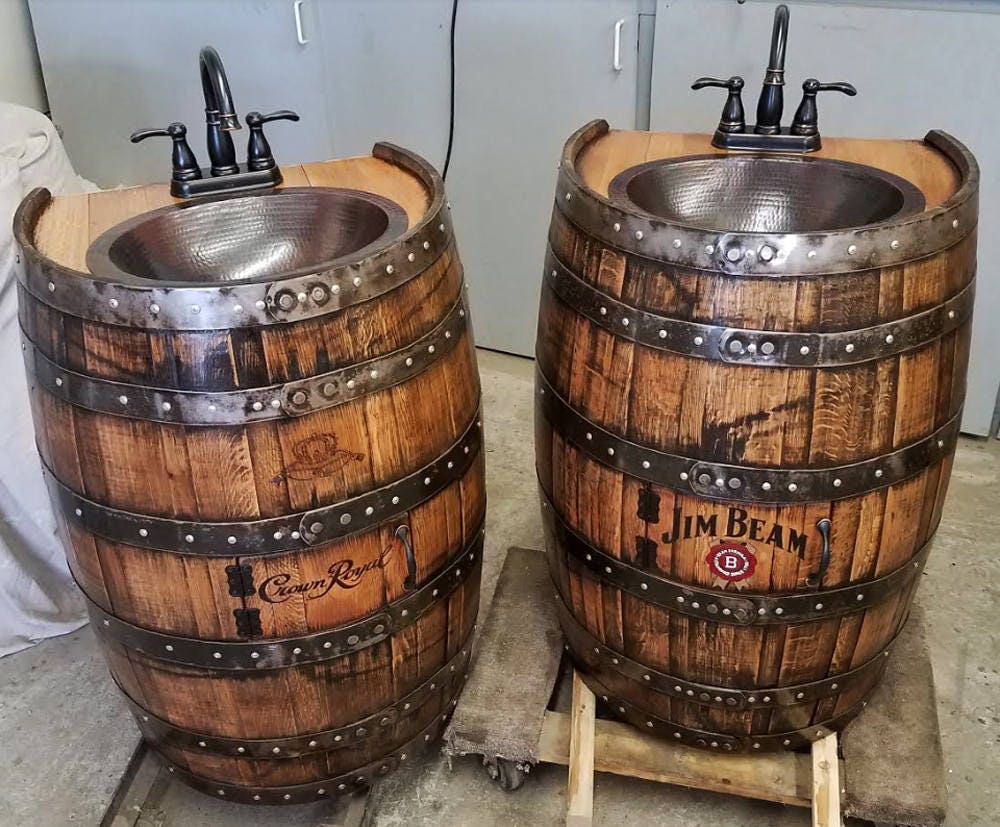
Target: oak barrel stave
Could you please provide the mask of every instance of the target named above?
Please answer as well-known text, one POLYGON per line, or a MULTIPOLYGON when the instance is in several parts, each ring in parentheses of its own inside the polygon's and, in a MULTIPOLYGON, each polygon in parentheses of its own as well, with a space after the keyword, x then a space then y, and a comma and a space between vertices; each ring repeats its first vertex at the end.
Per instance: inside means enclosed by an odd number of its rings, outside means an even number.
POLYGON ((915 181, 923 190, 941 246, 881 267, 874 252, 859 261, 757 272, 732 272, 641 252, 643 242, 660 250, 678 248, 670 227, 603 207, 609 180, 633 164, 692 151, 698 137, 611 132, 590 126, 567 143, 549 236, 537 340, 536 455, 550 563, 572 655, 593 687, 626 721, 691 745, 734 751, 798 747, 851 719, 878 682, 886 652, 905 621, 945 496, 965 386, 975 265, 975 165, 970 159, 911 142, 836 141, 832 156, 874 164, 887 152, 886 168, 915 181), (733 363, 692 341, 703 327, 722 326, 746 338, 789 332, 827 363, 797 365, 792 351, 777 351, 784 364, 733 363), (705 561, 711 545, 725 539, 749 544, 757 568, 736 589, 716 576, 705 561), (865 328, 890 336, 883 347, 846 359, 827 345, 862 342, 865 328), (822 561, 817 522, 831 520, 831 559, 819 589, 812 580, 822 561), (780 619, 771 613, 784 597, 804 596, 816 603, 780 619), (706 486, 693 484, 699 469, 713 472, 706 486), (795 469, 816 471, 808 486, 795 469), (848 606, 837 591, 863 602, 848 606), (693 339, 677 339, 678 323, 693 339))
MULTIPOLYGON (((438 176, 414 156, 378 145, 374 156, 286 170, 286 184, 364 188, 403 205, 411 229, 365 266, 325 274, 345 298, 340 309, 306 306, 302 317, 196 328, 121 320, 95 304, 65 305, 64 291, 76 289, 88 240, 133 214, 170 203, 161 187, 46 201, 32 195, 23 206, 19 236, 27 262, 18 289, 37 438, 72 572, 83 590, 113 677, 130 701, 141 730, 181 778, 211 794, 248 802, 291 803, 355 790, 388 771, 438 734, 463 682, 478 605, 485 495, 478 378, 462 277, 438 176), (333 400, 291 414, 296 387, 316 401, 335 382, 333 400), (374 284, 368 297, 351 299, 352 280, 374 284)), ((250 287, 220 288, 247 307, 250 287)), ((157 295, 167 312, 168 291, 157 295)))

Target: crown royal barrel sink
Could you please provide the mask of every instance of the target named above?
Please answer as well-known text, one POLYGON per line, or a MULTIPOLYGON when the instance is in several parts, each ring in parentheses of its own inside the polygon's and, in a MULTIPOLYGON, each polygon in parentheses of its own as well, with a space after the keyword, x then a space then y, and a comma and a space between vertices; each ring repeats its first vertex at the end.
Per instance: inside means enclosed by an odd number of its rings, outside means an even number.
POLYGON ((595 121, 571 136, 562 158, 543 277, 537 345, 536 456, 548 553, 562 625, 577 669, 611 711, 637 727, 692 746, 731 752, 796 748, 847 724, 877 685, 892 642, 907 618, 945 498, 964 397, 976 262, 978 171, 970 152, 945 133, 932 132, 922 141, 826 140, 822 151, 804 159, 713 151, 707 136, 612 131, 595 121))
POLYGON ((18 212, 20 316, 38 446, 73 574, 84 593, 113 677, 131 704, 142 732, 177 775, 208 794, 245 802, 298 803, 355 790, 399 764, 439 734, 462 686, 478 604, 485 501, 479 384, 459 262, 440 178, 422 159, 380 143, 371 156, 284 169, 285 188, 259 194, 175 204, 163 185, 50 200, 47 191, 31 192, 18 212))

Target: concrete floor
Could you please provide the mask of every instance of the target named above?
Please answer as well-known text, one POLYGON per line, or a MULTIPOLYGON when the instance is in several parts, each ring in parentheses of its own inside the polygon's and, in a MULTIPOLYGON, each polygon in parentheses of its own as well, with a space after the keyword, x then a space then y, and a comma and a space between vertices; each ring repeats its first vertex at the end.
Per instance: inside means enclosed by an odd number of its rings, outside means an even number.
MULTIPOLYGON (((997 780, 1000 776, 1000 634, 995 620, 1000 594, 1000 442, 961 439, 948 501, 919 597, 926 610, 950 794, 947 827, 997 827, 1000 823, 997 780)), ((68 709, 59 699, 57 674, 78 661, 90 680, 93 640, 87 632, 43 643, 31 651, 0 660, 0 742, 0 825, 95 825, 93 802, 106 793, 109 762, 72 763, 64 770, 56 747, 62 734, 85 714, 109 716, 91 753, 118 756, 134 738, 134 729, 120 720, 116 702, 95 687, 92 710, 68 709), (21 700, 34 686, 30 710, 21 700), (42 669, 50 651, 59 657, 42 669), (87 799, 86 817, 79 803, 87 799)), ((534 770, 521 791, 504 793, 471 757, 449 763, 434 753, 382 781, 373 794, 374 827, 473 827, 553 825, 564 819, 566 769, 543 765, 534 770)), ((536 502, 532 439, 532 361, 480 351, 486 425, 489 504, 483 590, 483 609, 489 605, 505 550, 511 546, 541 547, 541 531, 536 502)), ((595 816, 597 824, 673 827, 806 827, 811 822, 806 811, 599 774, 595 791, 595 816)), ((321 812, 227 807, 195 794, 175 791, 160 799, 160 809, 149 822, 160 827, 224 827, 234 825, 324 824, 321 812)))

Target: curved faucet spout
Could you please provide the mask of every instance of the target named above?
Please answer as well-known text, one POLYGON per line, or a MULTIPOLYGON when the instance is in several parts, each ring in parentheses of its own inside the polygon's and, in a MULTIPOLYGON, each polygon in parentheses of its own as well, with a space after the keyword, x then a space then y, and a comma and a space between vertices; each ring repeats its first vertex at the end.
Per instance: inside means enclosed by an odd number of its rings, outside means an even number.
POLYGON ((783 106, 784 68, 789 19, 789 8, 782 3, 775 10, 769 57, 769 62, 757 108, 757 121, 755 132, 762 134, 775 134, 779 132, 783 106))
POLYGON ((789 18, 789 8, 783 4, 775 10, 769 59, 768 72, 784 72, 785 55, 789 18))
POLYGON ((228 80, 221 58, 213 47, 206 46, 201 49, 199 56, 200 71, 205 103, 208 151, 211 162, 211 172, 213 176, 234 174, 240 170, 236 161, 235 148, 229 132, 241 128, 236 115, 228 80))
POLYGON ((236 115, 227 76, 218 52, 212 46, 205 46, 200 50, 199 58, 201 79, 206 107, 206 114, 226 132, 242 128, 236 115))

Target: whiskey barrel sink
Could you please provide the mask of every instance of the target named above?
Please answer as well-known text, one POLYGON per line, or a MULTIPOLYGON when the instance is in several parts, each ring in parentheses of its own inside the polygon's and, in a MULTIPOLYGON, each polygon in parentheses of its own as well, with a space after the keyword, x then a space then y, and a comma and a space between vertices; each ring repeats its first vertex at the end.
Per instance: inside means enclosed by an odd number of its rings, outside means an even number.
POLYGON ((588 684, 613 712, 639 728, 694 746, 730 752, 794 749, 843 726, 860 711, 880 679, 893 642, 906 620, 945 498, 964 398, 976 262, 978 171, 971 154, 949 135, 931 131, 923 141, 826 140, 823 151, 807 157, 740 155, 714 151, 707 136, 612 131, 596 121, 571 136, 562 157, 543 278, 537 345, 536 457, 549 562, 569 651, 588 684))
POLYGON ((113 678, 131 705, 143 735, 179 777, 213 796, 245 802, 297 803, 356 790, 405 761, 440 732, 463 682, 478 605, 485 498, 479 386, 463 281, 441 179, 425 162, 400 148, 378 143, 371 156, 286 168, 283 189, 245 196, 175 203, 164 185, 52 199, 41 189, 27 196, 17 216, 20 316, 38 447, 74 577, 84 593, 113 678))

